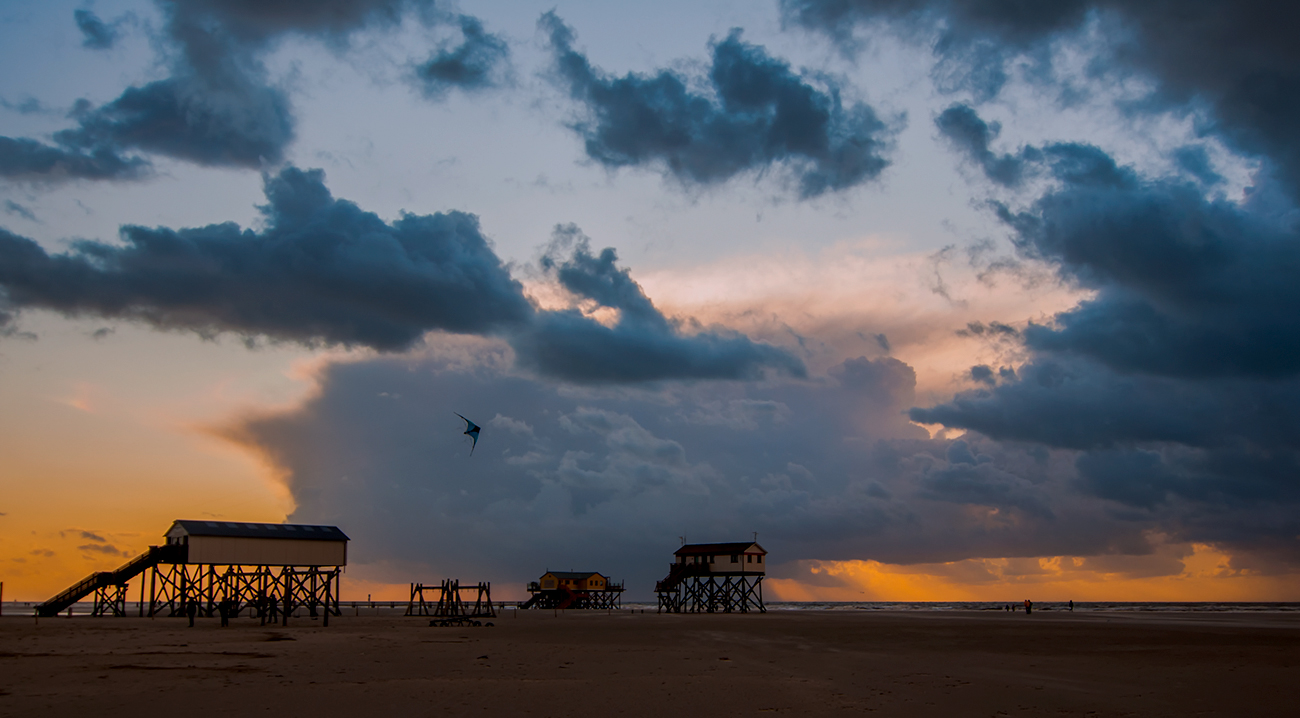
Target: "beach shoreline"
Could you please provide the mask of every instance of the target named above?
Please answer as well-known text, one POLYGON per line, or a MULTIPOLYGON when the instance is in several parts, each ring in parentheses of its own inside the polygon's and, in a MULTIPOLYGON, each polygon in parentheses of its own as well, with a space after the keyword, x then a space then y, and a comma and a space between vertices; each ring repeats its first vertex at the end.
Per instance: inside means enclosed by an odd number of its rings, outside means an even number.
POLYGON ((772 610, 763 615, 662 615, 626 610, 614 612, 505 611, 489 628, 433 628, 425 618, 390 616, 336 616, 326 628, 319 619, 295 618, 286 628, 239 617, 223 630, 218 619, 199 619, 194 629, 178 618, 0 617, 0 716, 173 714, 179 704, 189 716, 276 715, 360 715, 397 710, 409 714, 565 716, 588 712, 633 716, 695 711, 721 715, 781 714, 968 715, 1291 715, 1290 687, 1300 678, 1300 616, 1293 613, 1015 613, 980 611, 911 612, 772 610))

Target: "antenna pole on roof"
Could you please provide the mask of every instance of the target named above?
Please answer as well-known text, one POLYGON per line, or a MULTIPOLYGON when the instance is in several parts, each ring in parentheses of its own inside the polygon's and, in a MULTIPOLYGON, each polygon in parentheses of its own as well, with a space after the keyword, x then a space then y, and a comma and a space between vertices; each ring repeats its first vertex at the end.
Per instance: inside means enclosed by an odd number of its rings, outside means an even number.
POLYGON ((753 532, 753 539, 755 543, 757 542, 757 538, 758 532, 754 531, 756 532, 753 532))
POLYGON ((685 537, 683 536, 679 536, 679 539, 682 546, 686 545, 685 544, 685 537))

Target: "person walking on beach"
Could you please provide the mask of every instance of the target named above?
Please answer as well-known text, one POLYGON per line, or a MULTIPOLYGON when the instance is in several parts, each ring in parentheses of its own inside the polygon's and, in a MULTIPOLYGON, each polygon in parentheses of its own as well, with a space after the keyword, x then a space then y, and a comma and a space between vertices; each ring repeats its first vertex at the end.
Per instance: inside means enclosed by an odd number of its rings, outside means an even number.
POLYGON ((1027 615, 1032 614, 1032 601, 1027 598, 1024 602, 1025 611, 1027 615))
POLYGON ((1069 608, 1068 610, 1072 613, 1074 609, 1074 605, 1072 599, 1069 602, 1069 608))
POLYGON ((221 623, 220 621, 220 627, 228 627, 229 625, 230 601, 223 599, 218 606, 221 623))
POLYGON ((189 627, 194 627, 195 623, 195 618, 198 612, 198 605, 197 601, 191 600, 186 604, 185 611, 189 621, 189 627))

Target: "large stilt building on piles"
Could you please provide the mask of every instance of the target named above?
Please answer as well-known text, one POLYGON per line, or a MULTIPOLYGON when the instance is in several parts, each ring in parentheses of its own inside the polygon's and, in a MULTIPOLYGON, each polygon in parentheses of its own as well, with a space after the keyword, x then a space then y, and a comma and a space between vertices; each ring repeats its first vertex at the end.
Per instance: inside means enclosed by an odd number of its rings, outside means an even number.
POLYGON ((39 616, 53 616, 85 597, 94 594, 93 615, 126 615, 127 581, 140 577, 141 608, 147 607, 148 615, 185 616, 192 610, 198 615, 211 616, 223 610, 231 618, 246 610, 263 619, 287 619, 297 608, 305 608, 311 616, 339 615, 338 600, 342 569, 346 564, 348 537, 335 526, 192 520, 176 520, 165 535, 165 545, 155 546, 116 570, 96 573, 35 608, 39 616), (147 605, 144 599, 146 582, 149 588, 147 605))
POLYGON ((767 553, 756 541, 735 543, 691 544, 685 545, 675 552, 675 562, 671 565, 669 575, 655 585, 659 611, 676 613, 721 612, 765 612, 761 585, 765 572, 765 557, 767 553))

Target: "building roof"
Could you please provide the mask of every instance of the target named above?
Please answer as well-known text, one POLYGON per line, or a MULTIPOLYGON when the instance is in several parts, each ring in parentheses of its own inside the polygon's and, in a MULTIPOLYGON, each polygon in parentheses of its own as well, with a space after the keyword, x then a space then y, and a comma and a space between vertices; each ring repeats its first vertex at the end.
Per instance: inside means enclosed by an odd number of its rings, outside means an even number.
POLYGON ((178 528, 182 531, 174 535, 231 537, 339 541, 348 541, 349 537, 336 526, 255 523, 199 520, 176 520, 165 535, 172 535, 178 528))
POLYGON ((571 572, 549 571, 546 573, 559 579, 566 580, 577 580, 589 578, 590 576, 597 575, 606 578, 604 575, 597 572, 571 572))
POLYGON ((751 553, 766 554, 766 550, 753 541, 749 542, 696 544, 688 544, 683 546, 674 553, 675 556, 708 554, 709 555, 717 555, 751 553))

